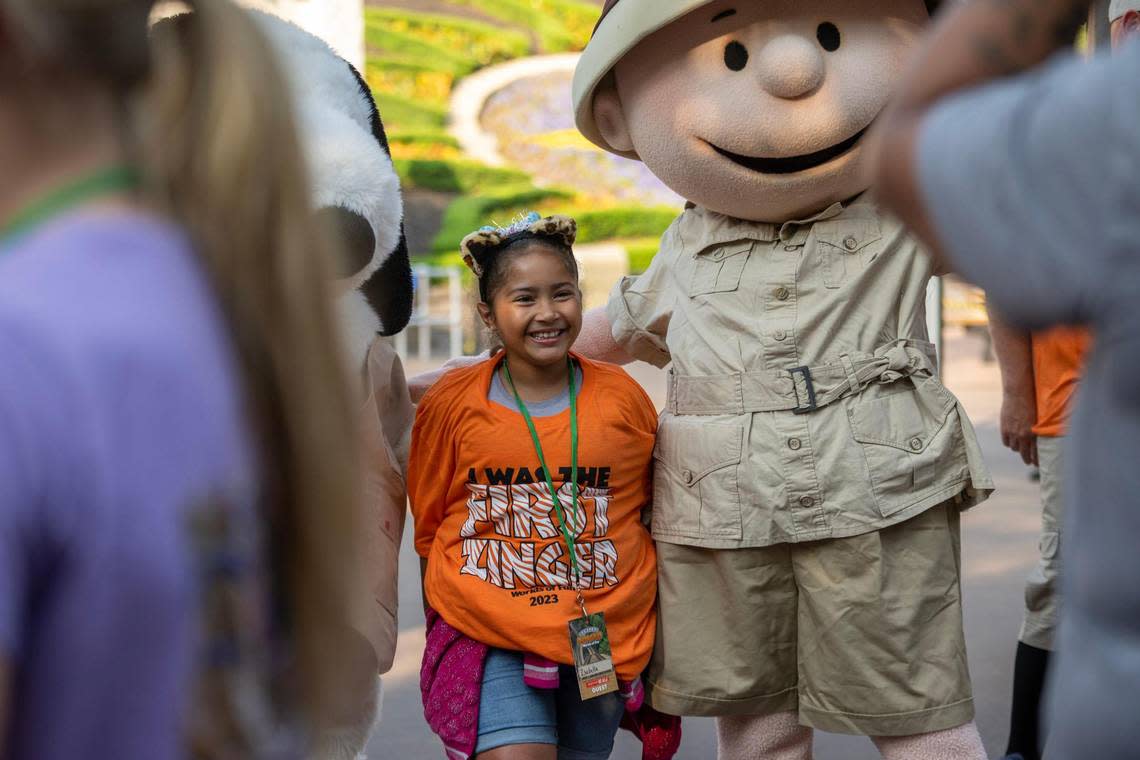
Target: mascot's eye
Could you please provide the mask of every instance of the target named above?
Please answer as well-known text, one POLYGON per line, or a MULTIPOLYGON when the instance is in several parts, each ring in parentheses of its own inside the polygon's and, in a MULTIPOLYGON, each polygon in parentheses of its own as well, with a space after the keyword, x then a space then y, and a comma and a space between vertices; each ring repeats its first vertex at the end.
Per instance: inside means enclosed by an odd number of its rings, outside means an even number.
POLYGON ((841 41, 840 33, 837 27, 833 23, 825 22, 819 25, 817 29, 817 38, 821 46, 828 52, 834 52, 840 47, 841 41))
POLYGON ((725 64, 731 71, 740 71, 744 69, 748 61, 748 51, 741 43, 734 41, 727 44, 724 55, 725 64))

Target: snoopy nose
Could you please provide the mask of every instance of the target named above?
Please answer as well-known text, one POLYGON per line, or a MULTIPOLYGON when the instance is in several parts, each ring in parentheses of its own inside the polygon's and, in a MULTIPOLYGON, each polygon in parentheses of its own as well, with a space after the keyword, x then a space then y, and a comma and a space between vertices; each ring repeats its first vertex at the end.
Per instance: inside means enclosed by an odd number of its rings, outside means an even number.
POLYGON ((761 50, 757 61, 762 85, 766 91, 777 97, 788 99, 797 98, 815 91, 823 82, 825 74, 823 55, 814 41, 798 35, 785 34, 769 40, 761 50))

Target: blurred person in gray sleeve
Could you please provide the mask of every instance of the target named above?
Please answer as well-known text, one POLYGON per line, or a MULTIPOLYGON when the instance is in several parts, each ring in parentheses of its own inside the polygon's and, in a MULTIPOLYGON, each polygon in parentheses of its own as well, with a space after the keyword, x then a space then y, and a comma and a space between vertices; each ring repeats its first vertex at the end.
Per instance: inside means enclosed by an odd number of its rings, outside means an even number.
MULTIPOLYGON (((1132 301, 1140 286, 1140 101, 1132 91, 1140 66, 1140 44, 1129 40, 1112 56, 1085 62, 1071 54, 1045 60, 1070 45, 1091 4, 1086 0, 977 0, 946 14, 917 55, 911 73, 873 137, 877 155, 874 165, 881 200, 919 233, 944 262, 985 289, 990 300, 1008 321, 1030 331, 1063 324, 1088 326, 1097 336, 1070 429, 1072 446, 1067 456, 1063 592, 1065 602, 1051 689, 1050 758, 1140 758, 1140 584, 1129 581, 1140 577, 1140 469, 1134 465, 1140 437, 1140 315, 1132 301)), ((1115 0, 1110 7, 1113 40, 1118 42, 1140 25, 1137 1, 1115 0)))

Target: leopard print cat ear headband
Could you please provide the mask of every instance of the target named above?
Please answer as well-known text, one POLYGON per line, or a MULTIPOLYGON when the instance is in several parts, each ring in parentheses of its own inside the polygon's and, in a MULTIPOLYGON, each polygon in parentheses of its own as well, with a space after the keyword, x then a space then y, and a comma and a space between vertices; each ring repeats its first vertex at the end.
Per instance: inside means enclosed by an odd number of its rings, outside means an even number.
POLYGON ((482 277, 485 268, 479 263, 496 249, 516 240, 528 237, 543 238, 551 238, 571 248, 576 240, 577 226, 575 220, 567 216, 557 215, 542 217, 536 212, 531 212, 506 227, 485 226, 465 236, 460 245, 463 260, 476 277, 482 277))

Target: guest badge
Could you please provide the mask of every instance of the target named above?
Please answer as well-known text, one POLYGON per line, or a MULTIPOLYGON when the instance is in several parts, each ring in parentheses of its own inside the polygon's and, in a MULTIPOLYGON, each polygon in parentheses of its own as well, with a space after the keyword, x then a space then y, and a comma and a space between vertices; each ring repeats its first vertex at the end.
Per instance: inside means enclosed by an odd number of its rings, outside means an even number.
POLYGON ((569 627, 571 646, 581 697, 583 701, 604 695, 618 690, 618 681, 614 670, 610 642, 606 629, 603 613, 598 612, 569 621, 569 627))

